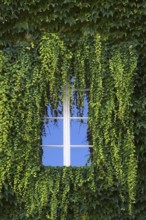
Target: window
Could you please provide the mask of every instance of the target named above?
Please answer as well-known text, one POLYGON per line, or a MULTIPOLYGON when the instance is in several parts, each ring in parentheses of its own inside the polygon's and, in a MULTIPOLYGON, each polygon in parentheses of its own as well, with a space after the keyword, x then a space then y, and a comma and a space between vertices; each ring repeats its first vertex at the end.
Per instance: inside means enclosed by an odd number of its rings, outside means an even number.
MULTIPOLYGON (((64 90, 63 103, 59 105, 57 110, 59 115, 55 118, 55 112, 50 113, 50 109, 48 106, 48 115, 52 115, 44 118, 49 122, 45 124, 45 132, 42 137, 42 141, 43 155, 42 161, 43 165, 48 166, 82 166, 87 164, 90 154, 90 147, 93 146, 88 144, 87 136, 88 126, 88 103, 86 94, 90 90, 83 90, 84 94, 84 104, 83 115, 79 117, 78 113, 77 108, 74 103, 71 110, 70 103, 70 88, 67 84, 64 90), (57 123, 54 122, 57 121, 57 123), (63 107, 63 112, 62 110, 63 107)), ((72 95, 77 91, 73 90, 72 95)))

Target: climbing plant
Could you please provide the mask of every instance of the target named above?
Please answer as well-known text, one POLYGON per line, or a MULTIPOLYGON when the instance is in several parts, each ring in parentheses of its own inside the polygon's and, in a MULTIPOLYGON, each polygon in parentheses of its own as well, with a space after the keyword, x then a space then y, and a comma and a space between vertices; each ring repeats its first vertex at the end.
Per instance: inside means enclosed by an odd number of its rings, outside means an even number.
MULTIPOLYGON (((116 216, 128 216, 128 206, 129 208, 129 213, 135 215, 132 209, 135 202, 135 197, 137 177, 137 163, 135 151, 134 132, 134 115, 131 110, 134 91, 134 82, 137 70, 137 55, 135 47, 128 43, 122 43, 118 45, 112 45, 105 39, 101 40, 99 34, 94 37, 86 35, 79 38, 77 42, 73 40, 67 42, 61 34, 51 34, 45 33, 33 40, 10 43, 0 51, 0 85, 2 89, 0 95, 0 148, 1 152, 0 169, 0 180, 1 198, 9 188, 9 198, 15 197, 15 204, 18 208, 17 212, 12 211, 3 215, 3 219, 11 218, 12 219, 76 219, 103 219, 110 213, 109 220, 116 216), (89 125, 94 147, 93 160, 90 166, 78 168, 72 167, 63 167, 59 168, 51 167, 43 167, 41 161, 42 152, 41 147, 41 134, 43 131, 44 117, 47 113, 47 105, 50 104, 51 108, 56 108, 62 98, 60 93, 67 81, 72 85, 72 77, 77 90, 77 105, 80 112, 83 106, 83 95, 81 91, 82 88, 90 88, 89 103, 89 125), (118 213, 114 215, 114 209, 107 205, 112 192, 115 193, 118 203, 112 200, 111 204, 116 206, 118 213), (102 199, 108 207, 105 213, 97 210, 102 199), (107 193, 107 197, 103 200, 102 195, 107 193)), ((1 207, 8 205, 3 197, 1 207)))
POLYGON ((66 0, 59 2, 56 0, 48 0, 44 1, 36 0, 31 1, 27 0, 23 1, 23 0, 18 1, 8 0, 2 0, 0 3, 1 12, 0 15, 0 30, 1 44, 6 44, 4 43, 11 39, 15 40, 21 38, 25 39, 26 41, 31 39, 35 35, 43 31, 52 32, 69 33, 69 32, 78 34, 79 33, 86 33, 94 35, 98 32, 103 36, 110 36, 113 42, 117 41, 118 42, 124 39, 132 40, 137 41, 140 46, 141 50, 143 50, 143 46, 145 39, 146 29, 145 31, 146 9, 146 4, 144 0, 140 1, 130 0, 120 0, 116 1, 110 0, 105 0, 101 1, 93 0, 92 1, 82 0, 66 0))
POLYGON ((136 71, 137 61, 135 52, 130 45, 122 45, 114 48, 111 53, 107 47, 103 52, 101 43, 96 44, 96 49, 93 56, 94 58, 91 65, 93 67, 91 89, 90 110, 91 118, 89 122, 93 135, 93 145, 96 146, 93 154, 95 162, 97 162, 97 166, 102 170, 102 174, 108 179, 109 184, 112 184, 115 174, 119 180, 119 184, 121 185, 125 184, 124 178, 127 182, 126 184, 129 189, 129 195, 130 203, 134 202, 135 192, 137 163, 135 155, 135 149, 133 131, 133 121, 132 116, 130 113, 131 98, 134 86, 133 82, 136 71))

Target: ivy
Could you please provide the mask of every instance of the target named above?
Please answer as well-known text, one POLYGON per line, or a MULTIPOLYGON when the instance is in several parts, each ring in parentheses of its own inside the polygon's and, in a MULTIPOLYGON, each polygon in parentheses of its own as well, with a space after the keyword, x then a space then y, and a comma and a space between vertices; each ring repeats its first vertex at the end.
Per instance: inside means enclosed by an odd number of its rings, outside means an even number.
POLYGON ((59 219, 103 220, 122 219, 145 219, 146 207, 146 180, 145 176, 146 164, 146 123, 145 119, 146 111, 146 106, 145 53, 146 49, 145 37, 146 31, 145 27, 146 7, 145 1, 106 1, 86 1, 68 0, 61 2, 48 0, 44 1, 35 0, 31 1, 22 1, 2 0, 0 4, 1 11, 0 16, 0 42, 1 46, 0 57, 0 176, 0 211, 2 220, 13 219, 34 220, 59 219), (46 107, 49 103, 54 110, 62 98, 60 93, 66 82, 66 78, 69 82, 74 77, 77 91, 73 101, 77 102, 78 110, 82 115, 83 95, 81 91, 82 87, 90 88, 89 115, 89 126, 90 138, 94 145, 94 154, 92 151, 92 166, 76 168, 72 167, 66 168, 42 167, 41 162, 42 151, 40 147, 44 117, 47 113, 46 107), (82 34, 87 35, 82 38, 82 34), (108 39, 108 43, 103 40, 108 39), (45 32, 55 33, 50 34, 45 32))
POLYGON ((92 0, 92 2, 86 1, 79 1, 75 0, 59 2, 57 0, 53 1, 47 0, 44 2, 36 0, 32 1, 25 1, 21 0, 17 2, 4 0, 0 2, 0 7, 2 12, 0 16, 0 35, 2 40, 1 43, 3 44, 9 39, 13 39, 14 41, 19 38, 22 38, 26 40, 30 40, 33 36, 39 32, 64 33, 69 33, 69 32, 78 34, 81 33, 91 34, 92 36, 97 33, 99 33, 103 36, 110 36, 113 42, 117 41, 118 42, 124 39, 127 40, 136 40, 140 46, 139 50, 143 50, 143 43, 144 45, 146 31, 144 27, 146 14, 145 15, 146 7, 145 1, 136 1, 134 0, 130 1, 126 0, 113 2, 112 0, 108 0, 100 1, 92 0))
MULTIPOLYGON (((90 118, 89 124, 92 131, 93 139, 93 145, 96 146, 93 154, 94 156, 94 160, 102 171, 101 175, 104 175, 108 182, 112 185, 114 175, 116 175, 121 185, 126 184, 129 189, 129 195, 130 203, 134 202, 136 181, 137 165, 133 133, 133 124, 132 115, 128 113, 131 103, 131 96, 133 92, 133 82, 137 64, 136 55, 130 45, 128 49, 122 45, 121 48, 115 48, 112 53, 107 49, 103 52, 98 38, 97 37, 96 46, 96 50, 94 53, 94 58, 91 64, 92 72, 91 92, 90 107, 90 118), (132 166, 134 168, 130 171, 132 166), (128 176, 128 181, 126 180, 128 176)), ((130 206, 130 212, 131 210, 131 204, 130 206)))
MULTIPOLYGON (((53 34, 48 35, 44 34, 41 39, 40 46, 40 57, 42 66, 41 67, 41 74, 44 75, 44 80, 48 83, 49 89, 49 95, 50 101, 54 108, 56 108, 58 104, 59 100, 58 95, 65 85, 67 80, 67 74, 69 70, 70 66, 70 61, 72 57, 72 53, 66 48, 63 41, 61 41, 57 35, 53 34), (59 69, 60 67, 60 63, 61 65, 61 69, 59 69), (47 76, 47 81, 46 79, 47 76)), ((45 97, 46 105, 48 101, 47 92, 46 90, 46 99, 45 97)))
MULTIPOLYGON (((135 80, 137 76, 137 54, 135 48, 130 43, 112 44, 104 40, 98 35, 94 37, 88 36, 83 36, 76 41, 67 42, 61 34, 53 34, 43 33, 36 41, 22 41, 7 45, 0 53, 0 85, 2 89, 0 95, 0 148, 1 152, 0 169, 0 181, 1 195, 3 196, 1 208, 4 204, 8 205, 5 201, 5 193, 9 191, 9 198, 15 198, 16 204, 18 208, 18 213, 11 211, 11 215, 11 219, 80 219, 84 220, 97 219, 104 219, 109 215, 108 219, 121 218, 121 219, 132 218, 127 212, 134 215, 133 208, 135 204, 137 184, 137 165, 135 135, 135 126, 133 106, 135 80), (74 78, 75 84, 77 88, 78 105, 79 111, 82 111, 83 95, 81 91, 84 88, 90 88, 89 103, 89 127, 91 134, 94 147, 91 166, 78 168, 72 167, 43 167, 41 163, 42 150, 41 149, 41 134, 43 131, 44 117, 47 113, 47 104, 51 105, 52 109, 56 108, 62 98, 60 92, 68 81, 72 85, 71 79, 74 78), (116 207, 117 213, 115 212, 113 207, 116 207), (109 198, 111 202, 109 205, 109 198)), ((6 211, 6 215, 10 216, 6 211)))

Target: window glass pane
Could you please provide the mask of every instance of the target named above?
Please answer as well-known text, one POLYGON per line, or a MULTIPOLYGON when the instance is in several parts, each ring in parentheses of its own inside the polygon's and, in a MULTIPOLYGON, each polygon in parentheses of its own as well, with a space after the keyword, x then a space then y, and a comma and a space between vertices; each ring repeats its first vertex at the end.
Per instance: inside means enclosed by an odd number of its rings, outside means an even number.
POLYGON ((44 129, 42 136, 42 145, 63 145, 63 121, 62 119, 58 120, 55 123, 54 120, 49 119, 48 122, 48 124, 45 124, 44 129))
POLYGON ((72 86, 74 83, 74 77, 72 76, 70 80, 72 86))
POLYGON ((77 147, 71 147, 71 165, 74 166, 82 166, 87 165, 89 157, 90 157, 90 153, 89 148, 85 147, 79 147, 81 148, 77 147))
POLYGON ((88 119, 77 120, 79 119, 72 119, 70 120, 71 125, 70 130, 71 128, 71 145, 88 145, 87 134, 88 127, 87 120, 88 119))
MULTIPOLYGON (((73 103, 71 111, 71 117, 76 117, 80 116, 79 112, 76 105, 76 99, 75 101, 74 96, 75 92, 73 92, 73 96, 72 101, 73 103)), ((84 104, 83 115, 82 116, 84 117, 88 117, 88 102, 87 93, 88 93, 90 92, 86 92, 85 94, 84 92, 84 104)))
POLYGON ((61 101, 60 101, 57 109, 52 109, 51 111, 51 108, 48 104, 47 109, 47 116, 50 117, 63 117, 63 106, 61 101))
POLYGON ((43 150, 42 163, 44 166, 63 166, 63 148, 59 147, 58 148, 56 147, 42 147, 43 150))

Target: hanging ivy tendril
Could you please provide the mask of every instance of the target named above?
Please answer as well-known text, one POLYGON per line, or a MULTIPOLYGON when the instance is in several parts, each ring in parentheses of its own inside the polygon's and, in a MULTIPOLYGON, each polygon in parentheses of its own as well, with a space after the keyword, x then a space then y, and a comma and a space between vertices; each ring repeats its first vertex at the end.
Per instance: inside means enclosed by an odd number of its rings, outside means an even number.
POLYGON ((93 52, 91 65, 90 65, 92 73, 90 104, 90 110, 89 112, 90 116, 89 125, 92 131, 94 150, 93 157, 94 163, 96 163, 99 170, 99 175, 103 176, 111 186, 116 176, 121 186, 128 187, 129 193, 129 211, 131 212, 132 205, 135 201, 136 177, 137 164, 135 152, 133 129, 133 117, 130 113, 130 109, 132 105, 131 100, 134 88, 133 82, 136 71, 137 61, 137 57, 134 49, 129 44, 110 47, 101 45, 100 37, 98 36, 95 41, 94 45, 95 49, 93 52))
POLYGON ((69 79, 68 77, 70 65, 71 63, 72 53, 68 50, 64 44, 64 43, 57 35, 53 34, 44 34, 41 39, 40 44, 40 49, 41 69, 41 75, 44 75, 44 78, 46 78, 47 88, 45 101, 46 99, 46 104, 48 104, 48 92, 49 94, 49 100, 53 108, 57 108, 59 102, 59 98, 60 91, 62 91, 66 84, 69 79))
MULTIPOLYGON (((106 189, 114 185, 115 180, 121 188, 120 194, 123 202, 128 196, 124 194, 124 190, 129 192, 129 212, 132 213, 132 206, 135 201, 135 196, 137 161, 136 162, 133 128, 133 115, 131 115, 132 99, 137 62, 137 56, 133 47, 127 43, 116 45, 110 45, 106 42, 102 42, 99 35, 92 37, 85 36, 80 39, 72 50, 60 35, 44 33, 37 42, 18 42, 14 45, 9 45, 0 52, 0 148, 1 157, 0 164, 0 191, 7 181, 15 193, 20 206, 25 206, 26 216, 32 218, 36 212, 40 216, 46 207, 46 218, 52 220, 60 219, 65 220, 69 214, 76 219, 89 219, 91 213, 87 211, 82 214, 79 210, 83 208, 81 199, 82 194, 89 192, 95 195, 99 189, 97 183, 97 178, 103 182, 106 189), (89 167, 77 168, 43 168, 41 160, 42 152, 40 147, 42 130, 44 122, 44 116, 46 113, 46 107, 49 103, 52 109, 56 109, 60 101, 63 97, 61 92, 68 81, 71 85, 74 78, 74 86, 77 90, 77 105, 79 110, 83 108, 83 88, 90 88, 89 103, 89 128, 93 145, 93 153, 92 162, 89 167)), ((88 199, 85 194, 84 200, 88 203, 88 199)))

